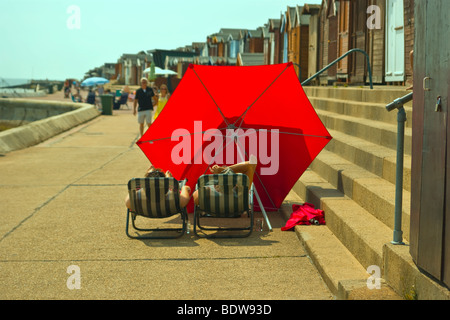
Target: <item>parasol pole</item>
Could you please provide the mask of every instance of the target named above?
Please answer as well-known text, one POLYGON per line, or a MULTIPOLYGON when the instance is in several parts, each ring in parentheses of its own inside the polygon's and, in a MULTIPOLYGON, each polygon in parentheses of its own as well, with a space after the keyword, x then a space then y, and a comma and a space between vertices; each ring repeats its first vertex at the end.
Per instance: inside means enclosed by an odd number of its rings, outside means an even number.
POLYGON ((263 206, 257 191, 256 186, 254 189, 255 196, 261 209, 261 211, 263 215, 269 229, 269 231, 273 231, 269 220, 265 210, 264 206, 263 206))
MULTIPOLYGON (((267 215, 264 207, 261 201, 258 193, 256 187, 252 189, 254 189, 255 196, 261 209, 261 211, 263 215, 269 229, 269 231, 273 231, 272 227, 267 215)), ((243 161, 245 160, 239 147, 236 142, 237 149, 239 153, 242 162, 243 161)))

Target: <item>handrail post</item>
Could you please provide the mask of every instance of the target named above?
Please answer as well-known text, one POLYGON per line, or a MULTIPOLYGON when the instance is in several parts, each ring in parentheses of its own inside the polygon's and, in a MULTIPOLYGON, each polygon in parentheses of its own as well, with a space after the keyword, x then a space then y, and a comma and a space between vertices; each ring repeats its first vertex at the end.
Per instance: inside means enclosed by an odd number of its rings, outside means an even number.
POLYGON ((370 65, 370 59, 368 54, 364 50, 357 48, 350 50, 346 53, 325 67, 312 76, 301 83, 302 86, 306 85, 312 80, 317 77, 322 73, 327 70, 335 64, 350 54, 354 52, 359 52, 365 55, 366 57, 367 64, 368 68, 370 87, 370 89, 373 89, 372 71, 370 65))
POLYGON ((407 119, 406 112, 404 108, 404 104, 412 100, 413 96, 413 92, 392 102, 386 106, 387 111, 391 111, 398 108, 397 121, 398 125, 397 130, 397 149, 396 172, 395 202, 395 214, 393 238, 392 244, 397 245, 403 245, 402 219, 403 177, 404 151, 404 139, 405 123, 407 119))
POLYGON ((406 119, 406 113, 403 107, 401 107, 398 112, 397 119, 398 124, 397 137, 397 154, 396 167, 395 210, 394 231, 392 244, 401 245, 405 243, 403 243, 402 220, 402 211, 403 183, 403 175, 404 153, 404 130, 406 119))

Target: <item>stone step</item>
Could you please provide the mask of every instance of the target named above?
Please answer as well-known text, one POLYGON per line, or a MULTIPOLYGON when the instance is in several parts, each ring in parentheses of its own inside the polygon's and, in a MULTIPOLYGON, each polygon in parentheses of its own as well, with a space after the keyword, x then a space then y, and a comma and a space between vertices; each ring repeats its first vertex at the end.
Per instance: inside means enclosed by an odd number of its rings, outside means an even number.
MULTIPOLYGON (((396 99, 404 96, 411 92, 404 89, 406 87, 397 87, 377 86, 372 89, 368 87, 341 87, 319 86, 305 86, 303 88, 308 97, 323 98, 330 98, 349 101, 353 101, 373 103, 388 104, 396 99)), ((411 106, 413 102, 409 102, 406 106, 411 106)))
MULTIPOLYGON (((321 110, 316 110, 316 112, 327 129, 335 130, 346 134, 352 136, 360 138, 378 145, 386 147, 396 151, 397 147, 397 126, 376 121, 338 114, 333 112, 321 110)), ((412 133, 412 128, 405 128, 404 151, 405 155, 411 155, 412 133)))
POLYGON ((317 208, 324 210, 325 214, 326 225, 340 241, 352 254, 365 269, 372 265, 378 265, 382 271, 383 261, 382 256, 383 245, 391 241, 393 233, 391 229, 377 219, 354 201, 335 188, 311 170, 307 170, 292 189, 299 197, 312 204, 317 208))
MULTIPOLYGON (((381 146, 359 138, 348 135, 335 130, 328 129, 333 138, 328 144, 325 149, 347 160, 372 173, 394 184, 396 183, 396 165, 397 159, 396 150, 381 146)), ((406 191, 411 191, 411 156, 404 154, 403 187, 406 191)))
MULTIPOLYGON (((372 300, 402 299, 386 283, 383 279, 379 279, 381 286, 379 289, 369 289, 367 285, 370 275, 363 266, 331 230, 329 226, 333 221, 321 226, 296 226, 295 231, 298 237, 307 251, 309 256, 317 268, 330 290, 337 299, 344 300, 351 300, 355 299, 366 300, 372 300)), ((303 204, 305 201, 299 197, 295 192, 290 192, 296 195, 290 197, 291 200, 284 203, 280 211, 287 220, 292 212, 293 198, 299 199, 293 203, 303 204)), ((325 212, 326 220, 329 215, 325 212)), ((347 199, 343 195, 342 200, 347 199)))
POLYGON ((400 293, 405 299, 414 300, 450 300, 450 290, 446 287, 434 280, 420 269, 417 266, 411 257, 410 251, 410 247, 406 245, 394 245, 388 242, 384 247, 384 259, 385 263, 384 270, 384 278, 391 287, 395 288, 395 291, 400 293))
POLYGON ((292 211, 292 204, 312 203, 325 211, 326 226, 296 226, 294 230, 327 284, 337 299, 374 299, 378 300, 397 299, 442 300, 450 300, 450 291, 431 279, 418 269, 410 257, 408 245, 391 245, 388 231, 361 208, 309 169, 296 184, 296 192, 293 187, 279 211, 287 221, 292 211), (381 289, 369 289, 367 286, 369 275, 366 270, 370 261, 383 261, 380 266, 381 284, 381 289), (365 262, 358 261, 357 257, 366 257, 365 262), (299 195, 303 193, 304 199, 299 195), (299 184, 304 185, 299 188, 299 184), (382 248, 380 254, 380 244, 382 248))
MULTIPOLYGON (((395 185, 386 180, 371 173, 333 153, 326 150, 321 151, 309 168, 335 188, 344 194, 370 213, 374 217, 392 230, 394 229, 395 219, 395 185)), ((403 190, 402 217, 402 229, 404 238, 409 240, 410 228, 410 192, 403 190)))
MULTIPOLYGON (((325 211, 328 231, 353 255, 365 270, 369 264, 381 267, 383 277, 392 288, 403 297, 407 299, 450 299, 450 292, 422 273, 412 261, 408 246, 410 217, 411 155, 411 111, 411 102, 405 106, 408 120, 405 131, 404 183, 402 227, 405 245, 394 245, 390 243, 393 237, 395 202, 395 173, 397 134, 396 111, 389 113, 384 106, 410 91, 379 87, 372 90, 365 88, 351 88, 309 87, 305 91, 328 130, 334 138, 318 156, 292 189, 295 194, 325 211)), ((368 292, 361 281, 348 279, 339 282, 337 291, 340 296, 345 295, 355 297, 361 292, 368 292), (353 287, 352 291, 340 291, 344 286, 348 288, 353 287)), ((318 232, 316 238, 319 246, 324 239, 331 241, 333 237, 318 229, 303 227, 296 227, 299 238, 304 237, 303 242, 306 246, 313 244, 314 232, 318 232)), ((333 259, 328 257, 322 261, 333 264, 333 259)), ((311 252, 315 249, 307 249, 311 252)))
MULTIPOLYGON (((358 118, 362 118, 370 120, 379 121, 390 124, 397 125, 397 111, 388 112, 385 108, 386 104, 375 103, 371 102, 363 102, 347 100, 341 100, 333 98, 315 97, 309 97, 310 102, 314 107, 316 109, 333 112, 358 118)), ((412 121, 412 107, 404 107, 407 115, 407 120, 405 124, 406 127, 411 127, 412 121)))

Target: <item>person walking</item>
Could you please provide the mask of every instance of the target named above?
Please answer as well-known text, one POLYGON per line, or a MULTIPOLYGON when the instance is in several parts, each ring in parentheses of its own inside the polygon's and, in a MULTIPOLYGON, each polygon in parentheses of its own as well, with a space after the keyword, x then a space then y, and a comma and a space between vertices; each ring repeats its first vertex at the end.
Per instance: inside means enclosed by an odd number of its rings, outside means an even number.
POLYGON ((152 98, 154 95, 152 88, 148 87, 148 80, 145 78, 141 78, 141 88, 136 91, 136 94, 133 107, 133 115, 137 114, 137 118, 139 125, 140 135, 142 136, 144 133, 144 125, 146 121, 148 128, 152 122, 153 111, 153 107, 152 98))
POLYGON ((162 110, 166 104, 170 96, 170 94, 166 85, 164 84, 162 84, 160 88, 160 93, 158 101, 156 110, 154 113, 154 119, 152 120, 155 120, 162 110))

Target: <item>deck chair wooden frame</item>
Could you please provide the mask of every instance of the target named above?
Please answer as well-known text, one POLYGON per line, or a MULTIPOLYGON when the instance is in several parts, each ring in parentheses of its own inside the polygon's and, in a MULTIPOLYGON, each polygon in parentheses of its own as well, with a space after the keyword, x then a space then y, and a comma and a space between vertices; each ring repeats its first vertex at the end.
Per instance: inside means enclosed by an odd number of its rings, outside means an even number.
POLYGON ((127 209, 127 214, 126 233, 128 237, 135 239, 173 239, 181 237, 186 232, 187 218, 187 213, 186 208, 180 208, 180 190, 186 181, 179 181, 173 178, 161 177, 152 177, 148 178, 134 178, 128 181, 128 189, 130 200, 130 205, 131 209, 127 209), (158 219, 170 217, 180 213, 183 225, 179 228, 143 228, 137 227, 135 221, 137 216, 140 216, 151 219, 158 219), (151 235, 142 235, 134 236, 130 234, 129 229, 130 219, 134 229, 142 232, 151 232, 151 235), (164 236, 162 232, 166 232, 164 236))
POLYGON ((236 173, 234 174, 209 174, 200 176, 196 186, 198 193, 199 204, 194 207, 194 234, 199 237, 204 238, 242 238, 247 237, 252 233, 254 221, 253 204, 253 184, 249 191, 249 178, 244 174, 236 173), (229 227, 205 227, 201 225, 200 220, 214 218, 238 218, 246 211, 250 219, 250 226, 235 228, 229 227), (231 233, 228 231, 249 231, 244 233, 231 233), (203 231, 218 231, 213 234, 209 234, 203 231), (197 228, 204 232, 198 233, 197 228))

